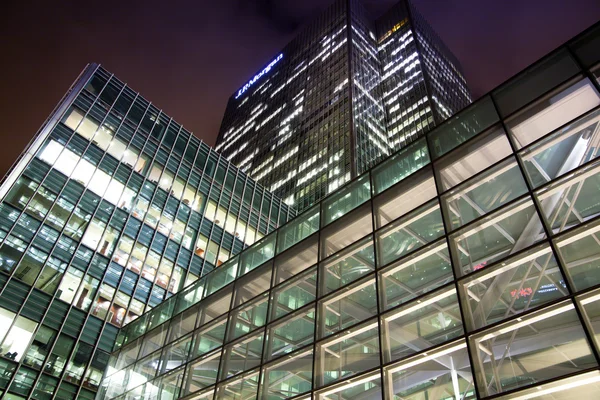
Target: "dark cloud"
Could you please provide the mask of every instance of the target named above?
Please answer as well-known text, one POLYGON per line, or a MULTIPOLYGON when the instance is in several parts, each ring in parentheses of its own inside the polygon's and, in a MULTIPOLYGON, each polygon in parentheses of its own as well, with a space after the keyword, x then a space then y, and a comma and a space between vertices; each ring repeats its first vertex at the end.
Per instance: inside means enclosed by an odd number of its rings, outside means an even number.
POLYGON ((277 31, 283 34, 291 34, 298 28, 301 22, 298 16, 286 8, 281 6, 280 2, 269 0, 249 0, 251 1, 238 0, 240 10, 245 13, 255 13, 261 17, 277 31))
MULTIPOLYGON (((324 0, 183 0, 175 2, 160 0, 141 0, 90 2, 31 0, 6 0, 0 18, 0 47, 2 54, 0 89, 0 106, 2 145, 0 149, 0 174, 6 170, 33 135, 86 63, 99 62, 209 144, 213 144, 228 97, 293 38, 298 29, 331 2, 324 0)), ((487 0, 415 0, 416 6, 462 62, 468 82, 476 95, 483 94, 600 18, 600 2, 596 0, 487 0)), ((394 4, 394 0, 362 0, 372 15, 379 15, 394 4)))
POLYGON ((293 33, 322 10, 328 6, 329 1, 316 1, 278 0, 239 0, 240 4, 244 7, 254 8, 258 14, 263 17, 273 26, 281 32, 285 34, 289 34, 293 33))

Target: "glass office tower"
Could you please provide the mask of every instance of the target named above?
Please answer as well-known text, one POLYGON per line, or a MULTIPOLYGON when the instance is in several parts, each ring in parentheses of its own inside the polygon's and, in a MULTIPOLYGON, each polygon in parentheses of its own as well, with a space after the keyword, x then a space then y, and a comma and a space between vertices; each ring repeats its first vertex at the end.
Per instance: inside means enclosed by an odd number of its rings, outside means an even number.
POLYGON ((390 148, 397 150, 419 138, 437 124, 442 122, 472 101, 458 61, 411 3, 407 1, 399 3, 377 20, 378 47, 382 68, 381 80, 383 105, 387 117, 386 128, 390 148))
POLYGON ((88 65, 0 185, 0 395, 5 399, 85 399, 94 397, 120 326, 133 320, 256 241, 293 216, 295 212, 220 156, 161 111, 98 65, 88 65))
POLYGON ((376 21, 370 19, 360 0, 337 0, 260 71, 229 99, 215 149, 271 191, 299 210, 305 209, 386 157, 420 137, 434 126, 470 103, 471 99, 458 62, 408 1, 404 0, 376 21))
POLYGON ((121 330, 100 394, 101 399, 311 399, 315 400, 402 399, 554 399, 575 400, 600 399, 600 27, 596 25, 491 92, 321 201, 121 330))

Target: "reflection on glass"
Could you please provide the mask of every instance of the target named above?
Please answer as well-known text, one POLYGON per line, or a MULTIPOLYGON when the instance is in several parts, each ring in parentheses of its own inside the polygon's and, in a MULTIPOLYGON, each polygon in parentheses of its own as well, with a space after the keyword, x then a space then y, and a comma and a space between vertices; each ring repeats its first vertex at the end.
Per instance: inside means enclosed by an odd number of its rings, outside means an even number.
POLYGON ((263 368, 261 386, 259 398, 273 400, 282 399, 287 399, 307 392, 311 390, 312 386, 313 352, 310 350, 297 353, 287 356, 282 359, 268 365, 263 368))
MULTIPOLYGON (((127 265, 127 261, 129 256, 133 248, 134 240, 126 236, 123 236, 120 241, 115 252, 112 260, 123 266, 127 265)), ((136 268, 138 269, 133 269, 133 271, 139 274, 142 269, 136 268)))
POLYGON ((274 320, 298 309, 315 300, 316 296, 316 282, 317 274, 316 267, 283 284, 273 289, 270 302, 270 320, 274 320))
POLYGON ((479 391, 482 396, 487 396, 549 380, 597 366, 584 332, 571 301, 563 302, 516 319, 470 337, 472 355, 476 372, 479 391))
POLYGON ((140 219, 143 219, 146 212, 147 212, 149 205, 149 201, 140 196, 137 200, 133 209, 132 215, 140 219))
POLYGON ((208 280, 206 294, 207 295, 214 293, 227 285, 235 279, 238 267, 238 258, 229 261, 228 263, 216 270, 208 276, 208 280))
POLYGON ((562 400, 572 400, 595 399, 600 398, 600 389, 598 385, 600 381, 600 372, 596 371, 589 372, 547 383, 542 384, 528 389, 494 398, 500 400, 528 400, 532 399, 549 400, 559 399, 562 400))
POLYGON ((512 157, 489 169, 477 177, 462 184, 446 193, 442 198, 442 205, 447 223, 451 229, 456 229, 494 210, 499 208, 527 192, 527 187, 516 161, 512 157))
POLYGON ((600 186, 600 162, 595 162, 545 187, 535 194, 540 203, 548 228, 557 233, 585 222, 590 219, 600 215, 600 206, 598 190, 600 186))
POLYGON ((128 388, 136 386, 154 377, 159 369, 160 365, 160 359, 161 353, 158 351, 136 363, 132 372, 129 377, 128 388))
POLYGON ((12 235, 9 235, 2 246, 0 246, 0 268, 5 272, 10 273, 15 266, 16 266, 20 259, 27 246, 27 244, 22 240, 12 235))
POLYGON ((252 247, 242 254, 240 266, 240 276, 248 272, 269 260, 275 255, 275 245, 276 235, 272 234, 265 238, 258 244, 252 247))
POLYGON ((174 369, 180 366, 185 363, 189 356, 192 345, 192 335, 188 335, 188 336, 184 338, 179 340, 168 346, 163 350, 163 354, 161 358, 161 369, 160 373, 166 372, 174 369))
MULTIPOLYGON (((23 363, 41 371, 45 359, 56 337, 56 331, 42 325, 39 328, 32 342, 27 351, 23 360, 23 363)), ((0 332, 0 337, 4 336, 0 332)), ((11 325, 9 323, 6 328, 11 325)), ((1 316, 0 320, 2 320, 1 316)))
MULTIPOLYGON (((67 264, 58 259, 53 257, 49 257, 46 263, 37 279, 35 283, 35 287, 51 295, 53 294, 57 287, 65 271, 67 264)), ((21 264, 25 261, 24 259, 21 264)))
POLYGON ((429 133, 431 146, 432 146, 433 158, 438 158, 481 132, 499 120, 493 103, 489 95, 477 101, 472 105, 459 112, 429 133))
POLYGON ((205 325, 195 333, 194 346, 191 356, 191 358, 205 354, 219 347, 224 343, 225 337, 227 318, 223 317, 205 325))
POLYGON ((183 336, 194 330, 196 326, 196 321, 200 308, 198 304, 192 308, 185 311, 175 316, 170 320, 169 327, 169 331, 168 335, 167 342, 170 342, 183 336))
MULTIPOLYGON (((148 317, 147 330, 151 330, 169 319, 172 315, 174 305, 176 298, 171 298, 167 300, 158 304, 147 316, 148 317)), ((166 325, 162 328, 166 329, 166 325)))
POLYGON ((399 182, 414 172, 429 164, 429 154, 427 150, 427 144, 424 138, 413 143, 401 150, 395 155, 376 167, 370 172, 373 180, 373 192, 376 194, 380 193, 391 186, 399 182))
POLYGON ((232 307, 236 307, 247 302, 260 294, 264 293, 270 288, 272 269, 272 264, 268 263, 240 278, 235 284, 234 297, 234 301, 232 307))
POLYGON ((258 386, 259 373, 253 371, 240 377, 240 378, 230 380, 218 386, 216 392, 215 399, 229 399, 236 400, 241 399, 248 400, 252 400, 256 399, 258 386))
POLYGON ((355 400, 364 399, 375 400, 382 399, 381 380, 380 372, 366 374, 365 376, 357 377, 347 382, 342 382, 322 390, 315 393, 315 399, 320 400, 355 400))
POLYGON ((373 228, 370 204, 367 204, 329 225, 321 231, 321 254, 322 258, 329 256, 351 244, 368 234, 372 232, 373 228))
POLYGON ((109 310, 109 306, 113 297, 115 293, 115 289, 109 286, 105 283, 103 283, 100 288, 96 297, 96 299, 92 308, 92 314, 102 319, 106 316, 109 310))
MULTIPOLYGON (((539 96, 550 90, 576 74, 579 70, 578 66, 569 54, 570 53, 564 48, 539 61, 533 66, 520 73, 515 77, 511 79, 493 92, 494 97, 501 116, 505 117, 522 107, 539 96)), ((561 112, 555 112, 557 115, 561 112)))
POLYGON ((445 239, 435 243, 392 264, 380 272, 379 285, 379 292, 382 310, 387 310, 446 284, 452 281, 453 277, 449 254, 445 239))
POLYGON ((250 336, 244 338, 225 347, 224 354, 222 358, 221 373, 221 379, 224 379, 233 376, 260 365, 264 338, 264 332, 259 334, 250 336))
POLYGON ((453 152, 436 163, 436 171, 439 177, 440 191, 444 191, 453 187, 461 183, 511 154, 512 150, 509 142, 504 130, 500 127, 494 127, 489 132, 466 145, 453 152))
POLYGON ((545 233, 541 222, 530 198, 525 198, 460 229, 450 236, 450 243, 454 264, 457 269, 457 275, 463 275, 482 268, 491 263, 527 247, 545 238, 545 233))
POLYGON ((379 345, 379 333, 377 321, 373 321, 350 329, 339 334, 330 337, 326 340, 317 343, 316 368, 316 386, 320 387, 341 379, 346 379, 380 364, 379 345))
POLYGON ((265 346, 265 360, 271 360, 292 352, 314 341, 315 308, 313 303, 313 305, 298 311, 286 318, 268 327, 267 334, 267 342, 265 346))
POLYGON ((516 115, 506 123, 518 149, 524 147, 581 115, 600 104, 600 97, 589 80, 586 78, 575 83, 559 89, 541 99, 516 115))
POLYGON ((74 345, 75 340, 61 333, 59 337, 55 344, 49 357, 48 358, 44 367, 44 372, 48 373, 54 376, 60 376, 66 364, 67 360, 74 345))
POLYGON ((187 369, 187 374, 183 390, 184 395, 190 394, 212 385, 216 383, 217 377, 220 352, 215 352, 215 353, 208 355, 190 363, 187 369))
POLYGON ((81 238, 91 216, 91 215, 86 212, 78 206, 75 208, 75 212, 71 214, 71 216, 65 228, 64 233, 73 239, 78 240, 81 238))
POLYGON ((292 250, 284 253, 275 258, 274 286, 288 279, 295 277, 302 271, 316 263, 318 259, 318 235, 316 235, 304 241, 292 250))
POLYGON ((427 146, 424 138, 411 144, 403 149, 395 155, 373 169, 371 172, 373 184, 373 190, 375 194, 380 193, 418 170, 430 162, 427 146))
POLYGON ((584 317, 584 321, 590 331, 592 332, 594 341, 597 348, 600 349, 600 289, 597 289, 577 297, 577 301, 584 317))
POLYGON ((444 229, 442 217, 438 201, 436 200, 419 208, 379 231, 376 236, 379 266, 383 266, 441 237, 444 233, 444 229))
MULTIPOLYGON (((27 207, 26 212, 39 218, 42 219, 46 216, 52 204, 56 198, 55 194, 43 186, 41 186, 32 198, 27 207)), ((21 198, 21 203, 23 200, 21 198)))
POLYGON ((525 170, 533 187, 538 187, 557 177, 561 176, 583 164, 598 157, 599 153, 600 129, 600 110, 596 110, 557 131, 522 151, 520 155, 524 163, 525 170))
POLYGON ((21 280, 29 285, 33 285, 47 258, 47 254, 33 247, 32 247, 26 252, 24 257, 19 264, 13 276, 21 280))
POLYGON ((83 342, 78 342, 73 352, 70 360, 67 366, 67 369, 65 375, 66 380, 70 382, 78 384, 81 383, 81 379, 87 365, 91 358, 93 350, 93 347, 83 342))
POLYGON ((101 254, 110 257, 115 245, 120 232, 116 229, 110 226, 106 230, 102 238, 99 243, 98 249, 97 251, 101 254))
MULTIPOLYGON (((164 376, 160 380, 158 395, 154 395, 154 398, 167 399, 175 399, 179 398, 181 384, 184 378, 184 369, 180 368, 179 370, 164 376)), ((146 393, 148 397, 152 396, 152 392, 148 394, 148 386, 153 385, 149 383, 146 386, 146 393)))
POLYGON ((243 305, 239 308, 230 312, 229 333, 229 339, 231 340, 242 336, 260 327, 265 325, 267 317, 268 298, 267 294, 261 296, 257 299, 249 303, 243 305))
POLYGON ((321 265, 320 281, 321 283, 320 295, 325 295, 373 271, 375 267, 373 239, 370 237, 356 243, 348 248, 328 259, 321 265))
POLYGON ((73 304, 77 307, 83 310, 87 310, 90 306, 98 288, 100 281, 92 276, 86 275, 83 280, 83 282, 79 288, 76 294, 73 304))
POLYGON ((141 348, 139 356, 140 358, 145 356, 157 350, 163 346, 167 332, 166 325, 162 325, 153 331, 148 333, 141 344, 141 348))
POLYGON ((536 247, 516 256, 495 265, 487 267, 459 283, 459 292, 463 301, 463 313, 469 330, 477 329, 508 318, 551 301, 569 294, 565 283, 556 261, 549 246, 545 245, 536 247))
POLYGON ((596 222, 584 225, 554 240, 555 241, 562 263, 566 267, 566 272, 574 288, 578 291, 595 285, 600 283, 600 220, 596 222))
POLYGON ((349 327, 376 315, 377 311, 377 302, 375 284, 375 279, 372 274, 371 276, 343 289, 320 301, 318 305, 319 315, 318 336, 322 338, 349 327))
POLYGON ((383 339, 384 347, 383 355, 386 362, 399 359, 427 349, 460 336, 463 332, 461 317, 455 288, 451 286, 418 299, 386 314, 382 318, 383 339))
POLYGON ((473 377, 465 341, 458 341, 438 348, 433 351, 414 356, 395 364, 389 366, 384 369, 385 387, 389 399, 476 399, 473 377))
POLYGON ((36 191, 39 186, 37 183, 24 176, 17 178, 17 181, 6 196, 4 200, 8 203, 20 209, 22 209, 27 206, 28 203, 36 191))
MULTIPOLYGON (((123 347, 119 353, 115 363, 115 369, 121 369, 128 366, 132 364, 136 361, 141 348, 141 344, 140 340, 137 340, 123 347)), ((142 357, 146 355, 145 353, 142 357)))
POLYGON ((282 227, 278 232, 277 245, 277 252, 280 253, 294 245, 318 230, 319 226, 319 208, 316 207, 311 210, 309 210, 282 227))
POLYGON ((35 321, 30 320, 21 316, 18 316, 2 342, 0 348, 0 354, 10 360, 17 361, 21 360, 38 325, 35 321))
POLYGON ((376 226, 379 228, 405 214, 432 199, 437 195, 433 174, 430 168, 427 168, 413 175, 412 175, 397 185, 377 196, 373 201, 375 212, 376 226))
POLYGON ((334 195, 328 197, 322 202, 323 216, 322 227, 332 222, 346 214, 366 201, 370 199, 371 193, 371 188, 368 174, 365 174, 354 182, 345 186, 334 195))
POLYGON ((69 110, 68 114, 65 119, 64 117, 63 119, 63 123, 74 131, 77 129, 80 123, 84 117, 84 112, 76 108, 71 108, 73 109, 69 110))
POLYGON ((57 201, 52 208, 46 220, 47 223, 58 230, 61 230, 65 225, 69 217, 75 206, 63 197, 59 197, 57 201))

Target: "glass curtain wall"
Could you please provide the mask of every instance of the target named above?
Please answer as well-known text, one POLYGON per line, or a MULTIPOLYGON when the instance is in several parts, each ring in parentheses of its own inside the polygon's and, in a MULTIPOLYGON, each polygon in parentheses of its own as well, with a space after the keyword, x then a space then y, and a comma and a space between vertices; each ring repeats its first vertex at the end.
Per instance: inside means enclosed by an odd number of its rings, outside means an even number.
POLYGON ((295 212, 157 108, 96 64, 88 66, 9 173, 0 186, 0 360, 3 378, 0 382, 0 395, 59 399, 94 398, 120 327, 129 323, 153 308, 164 309, 162 304, 203 275, 220 266, 243 249, 256 242, 293 216, 295 212))
POLYGON ((158 394, 167 398, 214 399, 441 399, 445 398, 564 399, 595 398, 600 396, 599 344, 600 340, 600 210, 597 116, 600 111, 600 85, 595 74, 600 66, 600 28, 595 27, 518 75, 408 147, 356 179, 312 208, 174 297, 175 307, 166 316, 154 310, 123 329, 104 381, 102 395, 111 400, 158 394), (159 336, 163 339, 151 357, 143 349, 145 341, 159 336), (152 358, 154 367, 148 374, 144 368, 152 358), (194 349, 171 355, 189 344, 194 349), (176 335, 160 336, 165 330, 176 335), (163 325, 152 324, 158 317, 163 325))

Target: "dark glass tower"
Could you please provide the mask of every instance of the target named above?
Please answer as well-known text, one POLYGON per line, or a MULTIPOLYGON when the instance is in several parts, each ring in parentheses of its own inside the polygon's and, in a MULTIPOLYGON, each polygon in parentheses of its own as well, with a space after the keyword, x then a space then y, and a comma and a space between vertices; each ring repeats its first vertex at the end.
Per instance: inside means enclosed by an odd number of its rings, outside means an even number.
POLYGON ((386 130, 390 148, 397 150, 420 137, 434 126, 442 122, 472 101, 458 61, 409 1, 402 1, 377 20, 378 49, 382 68, 381 75, 382 100, 386 116, 386 130))
POLYGON ((191 134, 175 121, 98 65, 90 65, 81 74, 0 185, 0 396, 4 399, 93 399, 120 327, 156 306, 288 220, 295 212, 191 134))
POLYGON ((402 1, 376 21, 371 20, 359 0, 337 0, 305 29, 229 100, 215 149, 289 204, 303 210, 396 150, 413 141, 452 114, 470 103, 471 99, 457 61, 408 1, 402 1))

